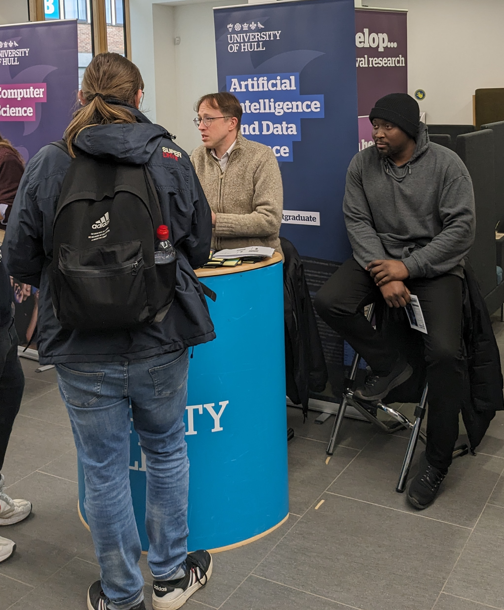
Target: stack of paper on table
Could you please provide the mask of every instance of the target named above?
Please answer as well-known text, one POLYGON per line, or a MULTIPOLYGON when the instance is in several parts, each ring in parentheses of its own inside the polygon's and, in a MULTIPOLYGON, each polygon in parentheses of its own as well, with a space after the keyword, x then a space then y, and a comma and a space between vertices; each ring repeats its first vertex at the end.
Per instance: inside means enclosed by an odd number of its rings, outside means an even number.
POLYGON ((272 248, 260 246, 250 246, 248 247, 229 249, 224 249, 214 253, 213 258, 228 259, 242 258, 251 259, 269 258, 273 256, 275 250, 272 248))

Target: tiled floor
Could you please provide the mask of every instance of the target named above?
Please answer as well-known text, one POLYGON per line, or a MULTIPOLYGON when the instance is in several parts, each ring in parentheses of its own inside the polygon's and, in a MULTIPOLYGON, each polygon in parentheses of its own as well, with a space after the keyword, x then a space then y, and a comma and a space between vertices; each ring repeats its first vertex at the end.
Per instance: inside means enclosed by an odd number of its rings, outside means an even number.
MULTIPOLYGON (((333 419, 317 426, 313 412, 304 425, 299 409, 288 409, 288 419, 296 434, 289 444, 290 484, 290 516, 286 523, 270 535, 244 547, 215 555, 214 575, 210 583, 187 603, 188 608, 236 610, 473 610, 504 609, 504 413, 497 414, 475 458, 469 455, 455 461, 434 505, 420 514, 409 507, 404 494, 396 494, 395 487, 406 443, 405 434, 387 436, 367 423, 345 419, 342 442, 327 464, 325 450, 333 419)), ((90 537, 77 516, 77 482, 76 461, 69 421, 58 394, 54 370, 36 374, 36 362, 25 360, 26 390, 22 409, 16 421, 4 468, 10 496, 31 499, 35 513, 24 522, 1 530, 0 534, 14 539, 18 545, 14 556, 0 565, 0 610, 86 609, 85 595, 88 585, 100 576, 90 537)), ((504 355, 504 324, 495 320, 495 330, 504 355)), ((151 608, 148 570, 143 557, 147 608, 151 608)))

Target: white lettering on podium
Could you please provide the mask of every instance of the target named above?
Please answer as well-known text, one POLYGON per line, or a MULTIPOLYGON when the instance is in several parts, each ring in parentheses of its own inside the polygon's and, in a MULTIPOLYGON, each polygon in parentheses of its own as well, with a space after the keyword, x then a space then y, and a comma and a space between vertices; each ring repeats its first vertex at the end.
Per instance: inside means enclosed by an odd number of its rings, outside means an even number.
POLYGON ((218 414, 216 414, 213 408, 215 405, 215 403, 207 404, 203 404, 204 407, 209 413, 212 417, 214 421, 214 427, 212 430, 212 432, 222 431, 223 429, 220 425, 220 419, 225 409, 229 402, 230 401, 220 401, 219 404, 221 408, 218 414))
POLYGON ((141 463, 139 468, 138 460, 137 462, 135 459, 133 466, 130 465, 129 468, 130 470, 141 471, 146 472, 146 458, 141 448, 141 444, 139 441, 138 446, 140 447, 141 463))
POLYGON ((198 410, 200 416, 203 412, 203 405, 195 405, 191 406, 187 406, 186 409, 187 410, 188 428, 186 435, 196 435, 197 433, 194 428, 194 410, 198 410))

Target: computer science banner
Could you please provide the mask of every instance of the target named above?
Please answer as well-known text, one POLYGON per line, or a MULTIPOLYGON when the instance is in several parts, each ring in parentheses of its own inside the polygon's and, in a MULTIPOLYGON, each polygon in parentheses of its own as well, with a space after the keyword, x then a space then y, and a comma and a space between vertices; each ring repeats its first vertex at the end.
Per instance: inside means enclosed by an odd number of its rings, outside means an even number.
POLYGON ((214 10, 219 91, 230 91, 240 100, 243 109, 242 132, 245 137, 271 147, 280 165, 284 189, 284 210, 281 234, 294 243, 301 255, 324 261, 342 262, 351 254, 342 213, 346 170, 351 159, 357 151, 357 92, 355 58, 355 13, 353 0, 311 0, 305 1, 218 8, 214 10))
MULTIPOLYGON (((26 162, 38 152, 40 148, 52 141, 59 140, 70 121, 75 105, 78 87, 77 21, 58 21, 54 22, 36 22, 17 25, 0 26, 0 133, 16 147, 26 162)), ((38 292, 36 288, 18 281, 14 277, 12 281, 16 308, 16 325, 21 345, 36 347, 34 332, 37 320, 38 292)))
POLYGON ((356 30, 355 38, 357 73, 359 128, 359 151, 373 144, 371 124, 368 117, 371 110, 378 99, 390 93, 408 93, 407 68, 407 11, 402 11, 357 9, 355 14, 356 30))

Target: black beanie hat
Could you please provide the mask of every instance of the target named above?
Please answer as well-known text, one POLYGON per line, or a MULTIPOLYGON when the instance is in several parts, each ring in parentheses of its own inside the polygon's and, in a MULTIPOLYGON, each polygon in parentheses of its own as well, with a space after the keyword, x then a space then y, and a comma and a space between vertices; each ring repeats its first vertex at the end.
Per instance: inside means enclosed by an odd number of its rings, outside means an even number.
POLYGON ((396 125, 412 138, 416 139, 419 127, 419 117, 420 113, 419 106, 416 100, 407 94, 403 93, 392 93, 381 98, 375 103, 375 107, 371 111, 369 117, 370 121, 376 118, 388 121, 396 125))

